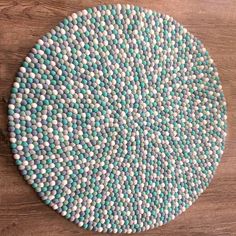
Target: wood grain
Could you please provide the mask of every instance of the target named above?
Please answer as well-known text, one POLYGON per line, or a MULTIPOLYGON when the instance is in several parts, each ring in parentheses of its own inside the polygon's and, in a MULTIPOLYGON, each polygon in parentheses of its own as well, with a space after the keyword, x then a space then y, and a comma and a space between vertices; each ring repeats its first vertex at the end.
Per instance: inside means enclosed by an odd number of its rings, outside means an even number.
MULTIPOLYGON (((220 236, 236 235, 236 103, 236 0, 164 0, 126 1, 90 0, 52 1, 34 0, 30 1, 20 0, 11 1, 7 0, 0 0, 0 236, 17 236, 50 236, 63 235, 67 236, 90 235, 102 235, 97 233, 84 230, 69 222, 42 203, 31 187, 27 185, 17 170, 10 152, 7 129, 7 102, 13 81, 21 62, 37 40, 66 16, 74 12, 85 8, 102 4, 115 3, 126 3, 139 5, 171 15, 204 43, 218 67, 227 101, 228 111, 228 133, 225 150, 222 161, 210 186, 189 209, 167 225, 139 234, 145 236, 163 235, 168 236, 178 235, 183 236, 197 236, 216 235, 220 236)), ((107 236, 112 234, 102 234, 107 236)))

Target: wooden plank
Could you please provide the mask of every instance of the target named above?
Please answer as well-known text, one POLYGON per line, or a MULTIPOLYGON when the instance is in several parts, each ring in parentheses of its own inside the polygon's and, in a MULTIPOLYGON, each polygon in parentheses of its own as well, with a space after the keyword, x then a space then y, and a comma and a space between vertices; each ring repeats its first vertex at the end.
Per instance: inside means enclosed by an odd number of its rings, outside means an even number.
MULTIPOLYGON (((182 236, 199 235, 203 236, 212 235, 236 235, 236 170, 236 81, 235 77, 236 71, 236 0, 153 0, 137 1, 87 0, 78 1, 54 0, 50 1, 42 0, 17 0, 13 1, 1 0, 0 5, 0 235, 42 236, 66 235, 70 236, 87 235, 101 235, 97 233, 83 230, 57 214, 51 209, 43 204, 31 187, 27 185, 18 171, 11 154, 9 146, 7 127, 7 102, 15 75, 22 61, 38 39, 52 28, 67 15, 85 8, 102 4, 118 3, 126 3, 139 5, 171 15, 204 43, 217 65, 227 101, 228 111, 228 133, 225 152, 222 161, 210 186, 194 204, 187 211, 165 226, 139 234, 145 236, 163 235, 168 236, 178 235, 182 236)), ((112 234, 102 234, 107 236, 112 234)))

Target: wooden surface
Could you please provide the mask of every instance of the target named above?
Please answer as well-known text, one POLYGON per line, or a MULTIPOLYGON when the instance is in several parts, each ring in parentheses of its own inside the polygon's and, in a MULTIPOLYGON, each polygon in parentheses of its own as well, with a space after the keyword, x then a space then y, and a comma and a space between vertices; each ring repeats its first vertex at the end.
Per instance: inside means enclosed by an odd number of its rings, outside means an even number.
MULTIPOLYGON (((67 236, 78 235, 102 235, 97 233, 84 230, 71 223, 43 204, 31 187, 27 185, 16 169, 9 147, 7 128, 7 104, 10 88, 21 62, 39 37, 47 32, 66 16, 74 12, 88 7, 106 3, 118 3, 118 1, 86 0, 81 1, 77 0, 53 1, 34 0, 30 1, 18 0, 13 1, 5 0, 0 0, 0 235, 25 236, 52 236, 63 235, 67 236)), ((119 1, 119 2, 139 5, 171 15, 202 41, 217 65, 222 82, 228 106, 228 133, 225 150, 222 161, 210 186, 189 209, 167 225, 139 234, 145 236, 163 235, 173 236, 198 235, 202 236, 211 235, 236 235, 236 0, 138 0, 136 1, 119 1)))

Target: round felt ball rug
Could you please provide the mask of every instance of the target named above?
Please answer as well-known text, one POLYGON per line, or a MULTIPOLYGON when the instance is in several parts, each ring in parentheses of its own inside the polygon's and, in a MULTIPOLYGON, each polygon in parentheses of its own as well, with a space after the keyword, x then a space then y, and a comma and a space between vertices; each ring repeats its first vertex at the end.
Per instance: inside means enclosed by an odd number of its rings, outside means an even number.
POLYGON ((16 162, 23 176, 45 202, 66 218, 85 228, 102 232, 127 233, 143 231, 165 224, 187 209, 207 187, 212 178, 223 152, 226 132, 226 105, 219 77, 215 65, 201 42, 169 16, 135 6, 123 5, 108 5, 95 7, 72 14, 39 40, 25 59, 18 73, 13 87, 9 104, 9 125, 11 146, 16 162))

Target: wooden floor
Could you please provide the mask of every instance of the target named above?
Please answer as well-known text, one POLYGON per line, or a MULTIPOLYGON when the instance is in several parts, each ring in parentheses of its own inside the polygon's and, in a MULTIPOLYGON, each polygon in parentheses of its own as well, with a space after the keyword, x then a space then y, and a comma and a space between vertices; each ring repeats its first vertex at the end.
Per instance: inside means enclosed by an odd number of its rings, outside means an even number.
MULTIPOLYGON (((7 104, 10 88, 21 62, 39 37, 47 32, 66 16, 76 11, 101 4, 118 3, 118 1, 66 0, 62 1, 56 0, 51 1, 35 0, 30 1, 18 0, 13 1, 7 0, 0 0, 0 236, 56 236, 101 235, 97 233, 86 231, 71 223, 43 204, 31 187, 26 184, 15 166, 9 147, 7 128, 7 104)), ((201 196, 198 201, 184 213, 165 226, 139 234, 145 236, 161 235, 166 236, 177 236, 236 235, 236 0, 138 0, 136 1, 119 1, 119 2, 139 5, 171 15, 202 41, 217 65, 222 81, 228 107, 228 134, 223 159, 210 186, 201 196)))

